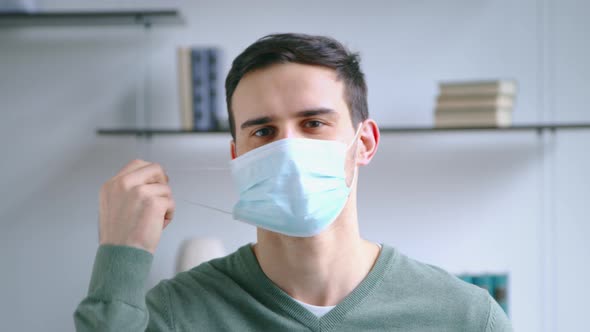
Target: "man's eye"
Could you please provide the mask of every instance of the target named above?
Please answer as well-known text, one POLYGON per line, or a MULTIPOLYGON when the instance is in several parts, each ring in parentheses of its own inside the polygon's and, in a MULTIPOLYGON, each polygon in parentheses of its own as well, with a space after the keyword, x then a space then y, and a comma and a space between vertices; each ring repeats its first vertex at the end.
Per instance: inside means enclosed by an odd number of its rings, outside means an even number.
POLYGON ((306 128, 317 128, 322 126, 324 124, 321 121, 313 120, 306 122, 305 125, 306 128))
POLYGON ((263 128, 262 128, 254 132, 254 135, 258 137, 264 137, 272 134, 273 132, 274 131, 270 128, 267 127, 263 128))

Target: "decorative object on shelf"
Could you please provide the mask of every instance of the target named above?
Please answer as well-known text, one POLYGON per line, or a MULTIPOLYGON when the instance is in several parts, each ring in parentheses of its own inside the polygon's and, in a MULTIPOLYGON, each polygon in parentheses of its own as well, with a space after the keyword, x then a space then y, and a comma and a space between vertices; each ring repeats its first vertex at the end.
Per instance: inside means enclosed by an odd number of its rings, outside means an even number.
POLYGON ((0 13, 31 13, 37 11, 37 0, 2 0, 0 3, 0 13))
POLYGON ((226 255, 223 244, 220 239, 212 238, 200 238, 198 237, 185 240, 182 244, 178 252, 176 268, 176 273, 184 272, 212 259, 222 257, 226 255))
POLYGON ((500 306, 506 313, 508 315, 508 274, 462 274, 457 276, 458 278, 468 283, 470 283, 487 290, 500 306))
POLYGON ((437 98, 435 112, 435 127, 464 127, 482 126, 507 127, 511 125, 514 106, 514 102, 517 91, 517 83, 513 80, 490 80, 486 81, 442 82, 439 85, 440 92, 437 98))
POLYGON ((184 130, 207 131, 212 131, 222 127, 218 104, 220 85, 219 78, 220 70, 219 66, 220 50, 216 48, 180 47, 177 50, 178 85, 180 102, 181 126, 184 130))
POLYGON ((508 285, 508 275, 502 274, 504 275, 494 275, 494 290, 493 297, 508 315, 507 289, 508 285))

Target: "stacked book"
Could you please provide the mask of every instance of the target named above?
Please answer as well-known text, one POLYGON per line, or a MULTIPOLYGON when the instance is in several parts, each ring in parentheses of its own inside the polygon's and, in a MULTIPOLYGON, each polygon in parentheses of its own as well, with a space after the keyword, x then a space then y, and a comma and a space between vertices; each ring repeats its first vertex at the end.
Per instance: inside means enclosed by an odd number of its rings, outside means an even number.
POLYGON ((435 127, 506 127, 511 125, 512 121, 512 116, 517 89, 517 85, 516 81, 510 80, 495 80, 493 81, 449 82, 444 82, 439 84, 440 93, 437 97, 435 113, 435 127))
POLYGON ((179 47, 177 52, 178 85, 179 89, 181 124, 182 128, 186 130, 207 131, 211 131, 219 129, 218 109, 219 93, 220 88, 219 83, 220 72, 219 63, 220 50, 213 48, 179 47))

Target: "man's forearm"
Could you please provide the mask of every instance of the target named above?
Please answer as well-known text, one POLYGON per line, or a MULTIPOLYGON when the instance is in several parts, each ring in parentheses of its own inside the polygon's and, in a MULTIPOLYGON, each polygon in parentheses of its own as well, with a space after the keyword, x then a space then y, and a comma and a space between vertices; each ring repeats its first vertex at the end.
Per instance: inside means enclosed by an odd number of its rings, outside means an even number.
POLYGON ((145 284, 151 265, 153 257, 149 252, 129 247, 117 246, 101 246, 97 252, 88 294, 86 298, 79 304, 74 315, 76 331, 145 331, 149 321, 149 315, 145 300, 145 284))

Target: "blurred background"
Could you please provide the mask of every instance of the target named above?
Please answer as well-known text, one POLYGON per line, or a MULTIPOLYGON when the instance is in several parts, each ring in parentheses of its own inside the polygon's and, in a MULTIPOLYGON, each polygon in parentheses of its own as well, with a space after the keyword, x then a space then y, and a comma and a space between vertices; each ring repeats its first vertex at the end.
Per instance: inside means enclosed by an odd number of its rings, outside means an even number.
MULTIPOLYGON (((74 331, 72 313, 85 295, 97 246, 98 194, 100 186, 133 158, 143 158, 166 166, 177 203, 176 219, 165 231, 154 260, 148 287, 173 276, 181 242, 192 237, 217 238, 228 253, 255 239, 255 229, 224 214, 188 203, 199 202, 230 211, 236 197, 227 171, 209 169, 228 167, 230 135, 226 133, 204 133, 184 135, 153 135, 150 140, 132 135, 96 135, 99 128, 147 127, 177 129, 181 127, 177 70, 177 47, 215 47, 221 50, 220 69, 223 81, 234 57, 258 38, 273 32, 296 32, 330 35, 360 53, 369 88, 369 114, 383 127, 432 127, 438 84, 443 81, 511 78, 519 83, 512 124, 590 123, 587 101, 590 90, 590 45, 588 41, 590 2, 574 0, 327 1, 56 1, 27 2, 38 11, 109 11, 171 8, 179 12, 182 24, 85 24, 83 17, 74 22, 6 24, 6 15, 0 19, 0 282, 0 319, 3 331, 74 331)), ((442 267, 455 274, 508 274, 508 311, 516 331, 582 331, 586 325, 585 309, 590 290, 584 283, 589 272, 590 237, 590 130, 513 130, 384 132, 375 160, 359 172, 359 218, 362 235, 372 241, 389 244, 415 259, 442 267)), ((221 114, 226 110, 221 98, 221 114)))

